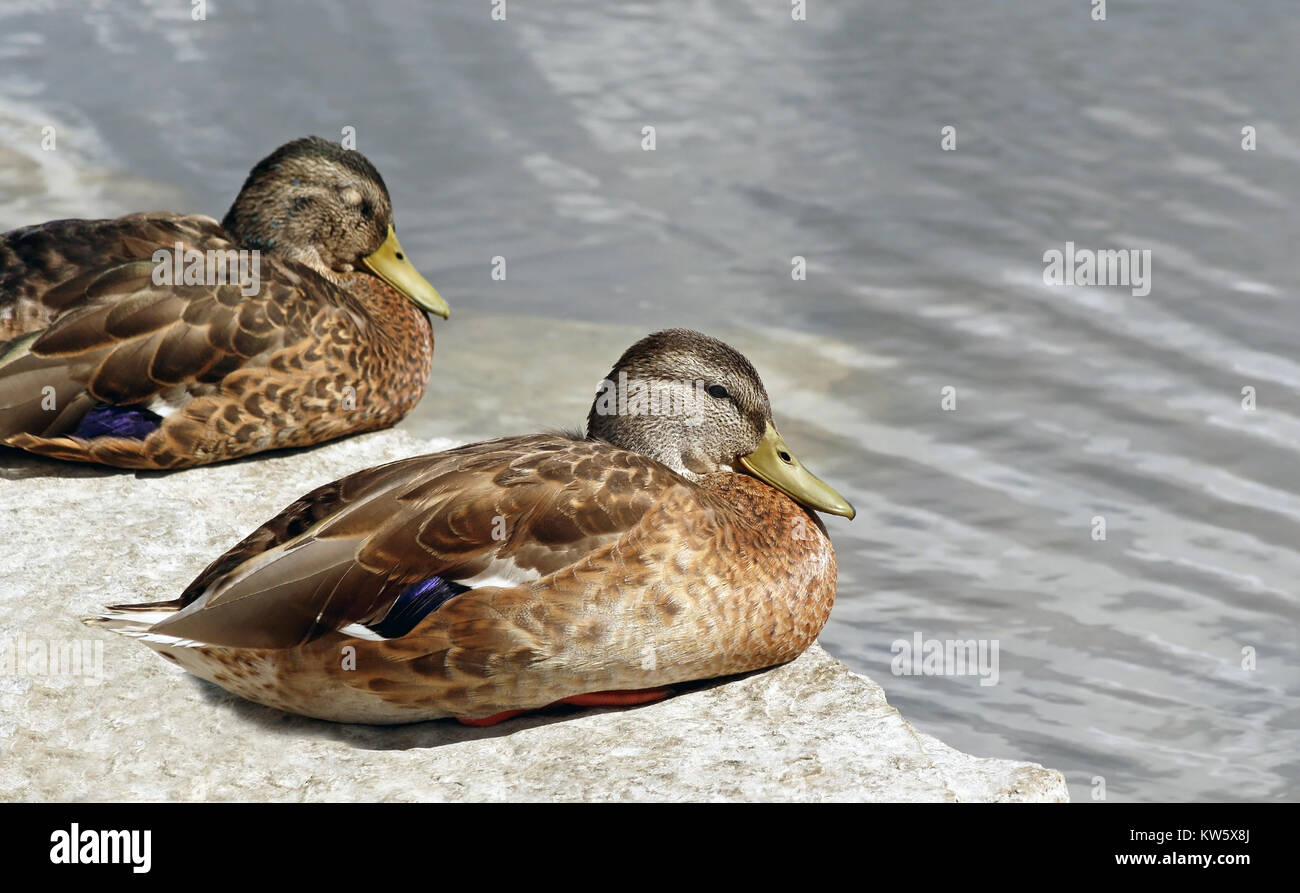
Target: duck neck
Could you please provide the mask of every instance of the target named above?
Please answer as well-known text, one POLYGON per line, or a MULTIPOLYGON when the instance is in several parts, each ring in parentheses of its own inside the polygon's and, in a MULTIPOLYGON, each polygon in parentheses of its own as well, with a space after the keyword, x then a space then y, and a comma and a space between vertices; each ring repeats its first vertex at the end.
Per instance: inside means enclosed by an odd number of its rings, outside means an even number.
POLYGON ((716 511, 725 512, 738 554, 745 557, 743 579, 737 583, 744 597, 782 614, 791 632, 788 660, 803 651, 819 634, 829 615, 836 591, 837 563, 833 547, 820 517, 774 488, 746 474, 719 472, 702 476, 699 485, 715 499, 716 511))
POLYGON ((379 380, 387 382, 390 393, 385 396, 396 410, 404 414, 421 399, 428 384, 432 366, 434 342, 432 325, 427 313, 382 280, 368 273, 343 274, 341 285, 357 301, 353 309, 366 319, 370 336, 368 340, 375 352, 371 360, 379 380))

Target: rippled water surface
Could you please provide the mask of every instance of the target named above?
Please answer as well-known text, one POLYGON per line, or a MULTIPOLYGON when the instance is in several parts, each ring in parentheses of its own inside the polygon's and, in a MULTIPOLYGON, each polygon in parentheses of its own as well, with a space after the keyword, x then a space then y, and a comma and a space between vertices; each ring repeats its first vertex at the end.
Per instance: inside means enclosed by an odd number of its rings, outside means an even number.
POLYGON ((1090 22, 1087 2, 816 2, 799 24, 783 2, 509 4, 506 22, 490 22, 487 2, 209 3, 207 21, 191 22, 187 3, 53 3, 19 0, 0 7, 0 229, 60 216, 102 216, 160 207, 222 215, 251 164, 284 139, 350 127, 390 185, 404 246, 455 309, 438 328, 433 390, 406 425, 417 433, 471 439, 582 422, 596 382, 628 343, 651 329, 677 324, 710 331, 747 352, 764 377, 786 440, 859 507, 858 520, 829 519, 841 563, 840 597, 822 640, 833 653, 884 685, 891 701, 924 730, 967 752, 1035 760, 1065 771, 1075 800, 1089 800, 1100 776, 1110 800, 1295 799, 1300 778, 1300 636, 1296 589, 1300 571, 1300 321, 1295 292, 1300 141, 1300 20, 1293 2, 1189 0, 1111 4, 1108 22, 1090 22), (1151 291, 1043 284, 1043 253, 1065 245, 1151 250, 1151 291), (999 683, 982 687, 975 676, 892 676, 891 642, 924 638, 998 641, 999 683), (56 126, 58 151, 40 151, 41 126, 56 126), (507 258, 507 281, 490 279, 492 257, 507 258), (791 279, 792 256, 807 258, 807 281, 791 279), (945 125, 956 127, 956 151, 940 150, 945 125), (656 150, 642 151, 643 126, 656 127, 656 150), (1242 151, 1244 126, 1255 127, 1257 150, 1242 151), (955 388, 956 409, 941 409, 942 388, 955 388), (1243 409, 1242 388, 1254 388, 1256 409, 1243 409))

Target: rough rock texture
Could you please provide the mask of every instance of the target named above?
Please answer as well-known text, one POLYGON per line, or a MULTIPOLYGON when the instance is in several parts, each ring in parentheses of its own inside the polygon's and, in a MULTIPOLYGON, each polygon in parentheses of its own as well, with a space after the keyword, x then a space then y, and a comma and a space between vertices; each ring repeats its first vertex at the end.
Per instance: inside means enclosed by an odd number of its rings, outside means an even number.
POLYGON ((817 646, 788 666, 723 683, 703 683, 665 702, 627 710, 554 710, 481 730, 443 721, 403 727, 341 726, 288 715, 246 702, 183 673, 137 642, 86 627, 78 621, 107 603, 172 598, 213 558, 304 491, 359 468, 448 446, 387 431, 304 451, 170 474, 121 472, 42 461, 0 448, 0 747, 0 800, 999 800, 1067 800, 1063 775, 1033 764, 970 757, 914 730, 886 701, 882 688, 834 660, 817 646), (83 660, 52 674, 47 654, 60 652, 83 660))

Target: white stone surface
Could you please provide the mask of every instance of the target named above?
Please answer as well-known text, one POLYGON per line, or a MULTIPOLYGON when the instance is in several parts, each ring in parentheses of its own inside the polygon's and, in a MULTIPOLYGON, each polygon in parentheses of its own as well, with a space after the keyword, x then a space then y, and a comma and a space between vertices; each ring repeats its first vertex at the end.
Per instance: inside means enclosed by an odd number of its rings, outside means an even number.
POLYGON ((43 461, 0 448, 0 800, 273 800, 278 801, 429 800, 887 800, 1067 800, 1062 773, 1032 764, 967 756, 912 728, 887 702, 881 688, 833 659, 818 646, 787 666, 721 684, 705 683, 661 703, 625 710, 554 710, 479 730, 444 721, 401 727, 344 726, 291 716, 247 702, 181 672, 138 643, 80 623, 106 603, 171 599, 212 559, 305 491, 359 468, 448 446, 390 430, 309 450, 170 474, 122 472, 43 461), (49 673, 39 651, 75 648, 85 659, 77 672, 49 673))

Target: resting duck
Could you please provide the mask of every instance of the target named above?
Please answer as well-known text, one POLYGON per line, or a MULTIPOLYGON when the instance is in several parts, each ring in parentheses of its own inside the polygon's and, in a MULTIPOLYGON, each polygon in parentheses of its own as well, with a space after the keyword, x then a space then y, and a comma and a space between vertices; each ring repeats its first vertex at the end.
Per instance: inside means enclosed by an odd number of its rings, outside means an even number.
POLYGON ((541 434, 488 441, 367 469, 309 492, 208 566, 174 602, 119 606, 90 621, 141 639, 165 658, 247 699, 292 712, 334 721, 389 724, 452 717, 480 726, 558 702, 588 705, 638 703, 665 697, 674 683, 740 673, 791 661, 812 643, 825 623, 835 594, 837 569, 833 548, 816 511, 854 517, 852 506, 793 457, 772 422, 768 396, 750 361, 728 345, 697 332, 671 329, 648 336, 627 350, 605 381, 588 417, 588 434, 541 434))
POLYGON ((284 144, 254 167, 224 221, 155 211, 109 220, 57 220, 0 235, 0 443, 46 456, 132 468, 178 468, 225 460, 269 449, 302 446, 397 423, 420 399, 429 379, 434 339, 426 312, 448 317, 447 304, 406 258, 393 229, 391 200, 379 172, 361 154, 315 136, 284 144))

